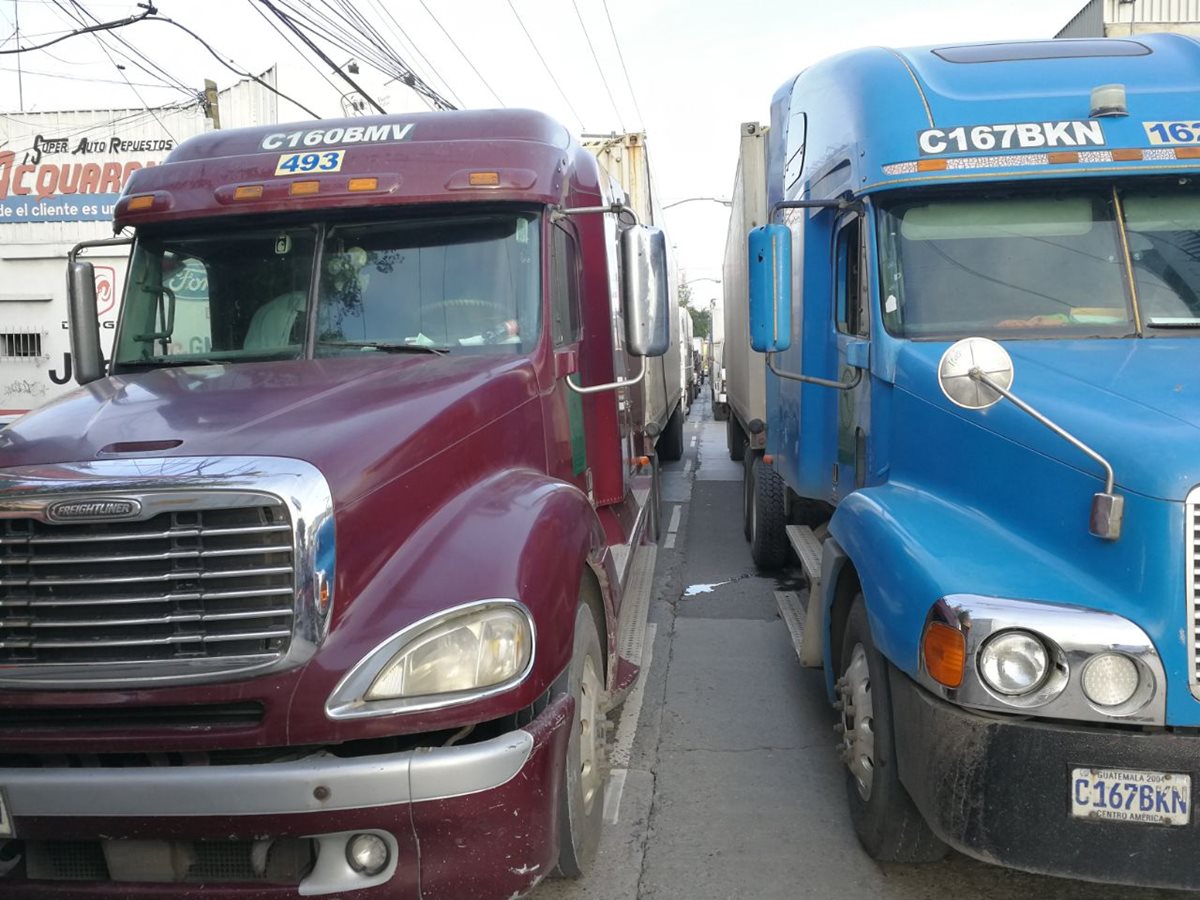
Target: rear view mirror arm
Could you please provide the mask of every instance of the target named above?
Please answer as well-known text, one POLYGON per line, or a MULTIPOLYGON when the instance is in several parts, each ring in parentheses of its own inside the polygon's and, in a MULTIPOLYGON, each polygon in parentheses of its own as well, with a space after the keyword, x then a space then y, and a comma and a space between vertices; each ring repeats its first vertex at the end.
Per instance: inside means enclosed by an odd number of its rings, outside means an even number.
POLYGON ((640 359, 641 364, 637 375, 631 379, 618 381, 587 387, 576 385, 569 377, 564 379, 568 387, 573 391, 582 395, 598 393, 632 386, 638 384, 644 377, 646 373, 646 359, 643 355, 640 359))
POLYGON ((807 376, 778 369, 774 363, 774 353, 769 351, 766 355, 768 369, 777 376, 783 379, 822 386, 844 391, 848 391, 858 386, 862 378, 862 368, 854 367, 854 373, 848 382, 825 379, 813 376, 807 376))

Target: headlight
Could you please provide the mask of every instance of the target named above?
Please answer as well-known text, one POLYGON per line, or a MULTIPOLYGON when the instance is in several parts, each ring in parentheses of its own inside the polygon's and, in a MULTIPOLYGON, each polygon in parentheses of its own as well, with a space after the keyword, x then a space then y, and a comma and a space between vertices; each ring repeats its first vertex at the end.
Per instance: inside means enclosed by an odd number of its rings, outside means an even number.
POLYGON ((531 657, 532 643, 525 616, 512 607, 501 607, 458 616, 417 636, 388 662, 373 681, 365 696, 367 700, 389 699, 466 691, 501 684, 522 672, 531 657))
POLYGON ((337 685, 326 703, 326 714, 334 719, 353 718, 458 705, 516 687, 532 670, 535 640, 534 624, 528 610, 516 600, 496 599, 473 602, 426 618, 398 632, 371 650, 337 685))
POLYGON ((1044 644, 1031 633, 1019 631, 1008 631, 997 635, 986 642, 979 652, 979 669, 981 677, 988 686, 999 693, 1010 696, 1022 695, 1037 689, 1044 682, 1049 666, 1049 658, 1044 644))
POLYGON ((1129 657, 1115 653, 1104 653, 1093 657, 1085 666, 1082 676, 1082 688, 1088 699, 1100 706, 1113 707, 1129 702, 1137 691, 1141 680, 1138 666, 1129 657))

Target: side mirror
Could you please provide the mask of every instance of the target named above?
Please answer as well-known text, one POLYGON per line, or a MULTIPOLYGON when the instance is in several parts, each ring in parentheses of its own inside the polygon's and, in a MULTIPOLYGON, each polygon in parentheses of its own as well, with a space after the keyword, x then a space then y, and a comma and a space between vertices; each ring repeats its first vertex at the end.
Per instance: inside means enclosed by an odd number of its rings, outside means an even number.
POLYGON ((749 234, 748 241, 749 260, 748 273, 750 314, 749 321, 751 347, 758 352, 780 352, 789 348, 791 341, 791 231, 785 224, 770 224, 753 229, 749 234))
POLYGON ((622 276, 621 292, 625 327, 626 349, 631 355, 646 357, 662 356, 670 348, 670 326, 671 304, 667 273, 668 269, 666 239, 664 232, 657 227, 637 225, 629 228, 621 233, 620 243, 622 276))
POLYGON ((70 340, 75 381, 82 386, 106 375, 101 347, 93 264, 73 259, 68 265, 68 305, 70 328, 70 340))

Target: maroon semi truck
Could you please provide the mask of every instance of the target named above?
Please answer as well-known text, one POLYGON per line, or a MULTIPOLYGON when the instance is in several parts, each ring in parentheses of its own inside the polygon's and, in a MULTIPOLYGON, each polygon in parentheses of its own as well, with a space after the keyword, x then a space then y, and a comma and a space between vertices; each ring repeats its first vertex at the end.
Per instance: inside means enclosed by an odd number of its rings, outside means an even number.
POLYGON ((0 431, 0 897, 497 898, 522 894, 552 872, 578 874, 595 849, 604 798, 606 714, 636 677, 653 565, 658 496, 652 442, 635 424, 645 357, 664 353, 672 331, 665 239, 615 197, 593 158, 558 123, 531 111, 497 111, 366 118, 209 133, 182 143, 162 165, 136 173, 116 207, 115 230, 132 236, 130 267, 111 360, 101 359, 87 244, 73 250, 68 270, 76 391, 0 431))

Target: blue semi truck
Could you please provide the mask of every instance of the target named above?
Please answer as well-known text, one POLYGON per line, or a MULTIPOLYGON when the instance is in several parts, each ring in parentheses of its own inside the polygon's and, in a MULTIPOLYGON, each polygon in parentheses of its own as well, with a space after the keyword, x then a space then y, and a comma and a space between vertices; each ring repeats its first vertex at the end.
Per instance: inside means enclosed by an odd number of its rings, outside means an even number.
POLYGON ((1030 871, 1129 884, 1200 888, 1200 667, 1200 118, 1200 43, 1174 34, 1130 38, 859 50, 816 64, 782 86, 773 99, 765 153, 767 223, 750 231, 746 258, 750 343, 767 369, 765 439, 748 457, 747 532, 761 567, 779 565, 793 548, 812 582, 806 610, 784 608, 804 664, 824 667, 854 826, 865 849, 878 860, 932 860, 950 846, 977 858, 1030 871))

